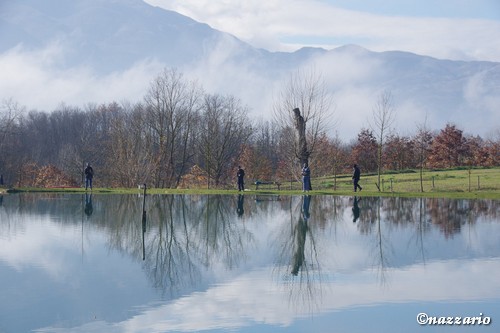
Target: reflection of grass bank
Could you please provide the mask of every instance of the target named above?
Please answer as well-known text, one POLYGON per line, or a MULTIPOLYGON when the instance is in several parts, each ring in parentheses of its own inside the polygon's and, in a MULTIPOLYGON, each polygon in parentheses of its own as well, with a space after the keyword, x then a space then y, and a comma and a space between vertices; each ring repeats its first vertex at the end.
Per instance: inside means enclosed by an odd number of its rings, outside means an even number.
MULTIPOLYGON (((398 173, 387 173, 382 176, 381 193, 376 188, 377 175, 362 175, 360 183, 364 190, 355 194, 362 196, 390 196, 413 197, 479 198, 500 199, 500 168, 492 168, 490 169, 453 169, 425 171, 423 175, 423 181, 424 193, 420 192, 420 176, 419 171, 412 170, 398 173)), ((326 177, 313 179, 313 190, 308 194, 317 195, 353 195, 351 175, 342 175, 336 178, 336 191, 333 187, 334 181, 333 177, 326 177)), ((256 190, 254 185, 247 180, 247 189, 244 194, 271 194, 294 195, 303 194, 300 183, 294 182, 282 183, 280 192, 274 187, 256 190)), ((148 189, 148 194, 236 194, 241 193, 236 190, 236 183, 232 189, 148 189)), ((86 191, 82 188, 23 188, 16 191, 31 192, 48 192, 81 193, 86 191)), ((91 193, 136 194, 142 193, 142 189, 134 188, 95 188, 91 193)))

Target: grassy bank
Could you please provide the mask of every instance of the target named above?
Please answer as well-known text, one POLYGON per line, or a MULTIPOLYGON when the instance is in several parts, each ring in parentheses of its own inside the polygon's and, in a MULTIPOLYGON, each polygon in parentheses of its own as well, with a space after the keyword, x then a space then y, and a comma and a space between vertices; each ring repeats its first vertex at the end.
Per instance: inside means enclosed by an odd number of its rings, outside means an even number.
MULTIPOLYGON (((359 196, 386 196, 419 197, 476 198, 486 198, 500 200, 500 168, 493 168, 489 169, 477 169, 431 170, 423 172, 423 184, 424 192, 420 192, 420 175, 417 169, 399 173, 386 173, 381 178, 381 190, 376 189, 377 175, 362 175, 360 183, 364 190, 355 194, 359 196)), ((313 195, 353 195, 351 175, 342 175, 334 179, 333 177, 315 178, 312 182, 314 191, 308 192, 313 195)), ((254 184, 247 181, 245 194, 270 194, 293 195, 303 194, 300 183, 296 182, 282 183, 279 191, 276 185, 259 186, 258 191, 254 184)), ((149 194, 239 194, 235 187, 226 189, 147 189, 149 194)), ((82 193, 86 191, 82 188, 21 188, 13 191, 22 192, 49 192, 82 193)), ((143 191, 137 188, 94 188, 93 193, 137 194, 143 191)))
MULTIPOLYGON (((387 173, 381 176, 380 193, 376 185, 377 181, 377 174, 366 175, 362 176, 360 183, 363 188, 363 192, 385 195, 391 195, 427 197, 486 198, 500 199, 500 168, 490 168, 488 169, 460 169, 428 170, 423 172, 422 177, 422 181, 423 193, 421 189, 420 174, 419 170, 410 170, 399 173, 387 173)), ((342 177, 338 177, 336 181, 336 187, 338 191, 347 191, 352 193, 352 183, 350 175, 345 175, 342 177)), ((316 180, 318 188, 333 188, 336 179, 329 177, 316 180)))

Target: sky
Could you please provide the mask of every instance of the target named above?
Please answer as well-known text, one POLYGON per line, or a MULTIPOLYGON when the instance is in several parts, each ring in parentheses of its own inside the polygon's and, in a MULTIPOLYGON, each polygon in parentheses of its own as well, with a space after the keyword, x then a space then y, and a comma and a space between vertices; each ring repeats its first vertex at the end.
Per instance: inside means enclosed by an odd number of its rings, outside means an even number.
MULTIPOLYGON (((461 60, 482 60, 500 62, 500 0, 266 0, 143 0, 149 4, 178 12, 221 31, 231 34, 255 47, 273 51, 293 51, 306 46, 331 49, 348 44, 356 44, 374 52, 400 50, 442 59, 461 60)), ((146 59, 125 70, 102 75, 84 65, 62 70, 58 66, 73 49, 59 40, 40 49, 26 50, 20 46, 0 54, 0 112, 4 106, 2 101, 11 99, 29 109, 53 110, 65 105, 84 107, 88 104, 129 101, 133 103, 141 101, 153 77, 157 76, 165 65, 154 59, 146 59)), ((406 101, 397 101, 399 129, 401 135, 410 135, 419 121, 428 116, 431 129, 441 129, 450 118, 464 131, 485 137, 500 135, 497 106, 500 100, 497 88, 488 86, 489 81, 478 75, 464 86, 465 99, 481 116, 470 116, 467 112, 444 114, 423 108, 406 101)), ((189 69, 191 76, 211 92, 234 94, 250 107, 253 118, 269 116, 275 92, 282 83, 278 77, 275 82, 265 82, 253 72, 236 66, 227 66, 224 60, 230 50, 225 46, 219 48, 204 62, 189 69)), ((377 70, 376 64, 348 59, 337 59, 330 67, 322 67, 336 82, 334 93, 336 130, 343 139, 353 139, 360 128, 369 128, 370 115, 377 91, 355 87, 355 82, 367 82, 377 70)))
POLYGON ((266 1, 230 0, 144 0, 150 4, 178 12, 219 30, 230 33, 254 46, 274 51, 292 51, 304 46, 317 46, 329 49, 346 44, 356 44, 374 51, 401 50, 453 60, 477 60, 500 61, 500 0, 320 0, 270 0, 266 1))

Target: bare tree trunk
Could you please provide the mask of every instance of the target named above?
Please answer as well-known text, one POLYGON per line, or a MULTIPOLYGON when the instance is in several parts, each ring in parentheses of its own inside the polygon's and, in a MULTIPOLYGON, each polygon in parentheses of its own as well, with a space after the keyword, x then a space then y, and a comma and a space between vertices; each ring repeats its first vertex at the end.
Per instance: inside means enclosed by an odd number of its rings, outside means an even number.
MULTIPOLYGON (((276 122, 281 126, 282 131, 295 130, 294 151, 290 151, 291 156, 285 159, 298 158, 302 165, 307 162, 315 150, 316 144, 329 126, 332 114, 332 95, 327 91, 325 83, 321 75, 316 75, 314 69, 309 70, 300 70, 291 74, 289 80, 285 83, 276 100, 273 107, 276 122)), ((294 139, 287 138, 288 142, 294 139)), ((289 171, 293 173, 294 169, 289 171)))
POLYGON ((296 133, 295 152, 296 156, 300 161, 301 165, 308 164, 308 160, 310 153, 307 148, 306 129, 306 124, 303 117, 301 116, 299 108, 293 109, 294 115, 296 133))
POLYGON ((377 182, 377 188, 380 193, 381 180, 381 176, 383 160, 383 155, 384 141, 387 135, 394 120, 394 108, 392 99, 392 95, 389 91, 385 91, 381 93, 373 110, 374 125, 377 135, 378 142, 377 161, 377 175, 378 173, 377 182))

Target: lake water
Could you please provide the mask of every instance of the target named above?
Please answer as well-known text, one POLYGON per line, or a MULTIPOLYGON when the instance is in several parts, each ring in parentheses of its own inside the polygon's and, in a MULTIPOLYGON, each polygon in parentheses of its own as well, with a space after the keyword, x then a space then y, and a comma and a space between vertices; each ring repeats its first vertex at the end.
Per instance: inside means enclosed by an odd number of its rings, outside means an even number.
POLYGON ((500 201, 467 200, 309 196, 259 196, 248 194, 241 196, 124 195, 17 194, 0 196, 0 332, 228 332, 500 332, 500 201), (462 323, 450 326, 450 319, 462 323))

